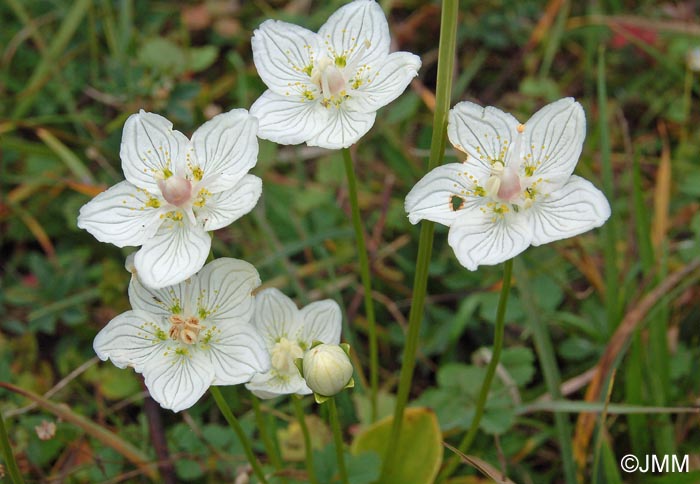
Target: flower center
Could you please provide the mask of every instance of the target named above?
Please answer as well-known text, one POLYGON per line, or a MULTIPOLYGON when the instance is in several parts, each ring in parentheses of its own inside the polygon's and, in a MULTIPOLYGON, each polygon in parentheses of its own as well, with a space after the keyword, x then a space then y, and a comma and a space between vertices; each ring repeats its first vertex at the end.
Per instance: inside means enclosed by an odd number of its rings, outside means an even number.
POLYGON ((170 339, 177 341, 178 340, 187 345, 191 345, 197 342, 198 336, 203 327, 198 318, 192 316, 185 318, 179 315, 171 315, 169 319, 171 326, 169 332, 170 339))
POLYGON ((282 337, 274 346, 271 352, 271 364, 273 368, 282 374, 288 375, 297 370, 294 364, 295 359, 304 357, 304 353, 299 344, 286 338, 282 337))
POLYGON ((498 161, 492 164, 491 175, 487 182, 485 188, 487 193, 491 198, 506 202, 514 201, 521 194, 522 188, 519 175, 513 166, 504 166, 503 162, 498 161))
POLYGON ((185 178, 173 175, 165 179, 158 180, 158 185, 165 200, 171 204, 180 207, 191 199, 192 185, 190 181, 185 178))
POLYGON ((324 103, 328 108, 328 104, 332 102, 336 105, 340 103, 345 95, 347 83, 342 71, 337 67, 335 62, 328 57, 322 57, 314 68, 311 77, 311 81, 317 85, 321 91, 324 103))

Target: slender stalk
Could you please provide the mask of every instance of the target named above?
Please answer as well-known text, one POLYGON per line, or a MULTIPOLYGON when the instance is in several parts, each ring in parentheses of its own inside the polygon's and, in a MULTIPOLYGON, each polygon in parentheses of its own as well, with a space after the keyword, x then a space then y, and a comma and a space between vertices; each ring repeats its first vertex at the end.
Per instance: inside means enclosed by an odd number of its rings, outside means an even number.
POLYGON ((307 471, 309 483, 312 484, 319 484, 315 473, 312 456, 312 447, 310 435, 308 428, 306 424, 305 417, 300 398, 293 395, 291 399, 293 403, 296 416, 302 432, 304 442, 305 458, 305 463, 307 471))
MULTIPOLYGON (((277 447, 271 438, 267 430, 267 427, 264 416, 260 408, 260 400, 252 394, 252 401, 258 430, 266 450, 266 452, 271 462, 277 471, 282 470, 282 464, 277 447)), ((286 483, 289 481, 283 476, 282 482, 286 483)))
POLYGON ((333 433, 338 467, 342 483, 347 484, 349 483, 347 471, 344 458, 343 440, 335 401, 335 397, 331 397, 327 401, 329 409, 330 421, 333 433))
POLYGON ((377 415, 378 369, 378 349, 376 329, 376 321, 372 293, 370 267, 359 208, 357 182, 351 154, 348 148, 343 148, 342 152, 348 183, 349 198, 351 203, 352 219, 358 251, 361 278, 364 290, 364 303, 368 326, 369 338, 370 366, 370 390, 371 420, 375 422, 377 415))
MULTIPOLYGON (((513 263, 513 259, 509 259, 504 264, 504 272, 502 284, 497 310, 497 315, 494 332, 494 344, 490 362, 487 368, 486 374, 479 393, 474 416, 471 423, 469 430, 458 447, 461 453, 466 454, 471 446, 478 431, 479 425, 483 415, 491 385, 497 369, 503 345, 505 321, 505 314, 510 291, 513 263)), ((438 480, 440 483, 449 477, 459 465, 460 459, 455 453, 447 465, 443 470, 438 480)))
POLYGON ((0 412, 0 446, 2 446, 2 453, 6 468, 11 479, 14 484, 25 484, 14 457, 8 435, 2 415, 0 412))
MULTIPOLYGON (((385 481, 388 474, 395 465, 395 458, 401 431, 404 411, 408 400, 415 364, 418 341, 426 294, 429 264, 432 252, 434 222, 423 221, 421 225, 413 289, 413 298, 409 315, 409 321, 391 432, 383 464, 381 482, 385 481)), ((438 60, 436 99, 428 171, 438 166, 444 157, 447 124, 453 75, 456 44, 456 32, 459 2, 455 0, 443 0, 442 7, 438 60)))
POLYGON ((251 444, 244 432, 239 422, 232 412, 228 404, 217 386, 211 386, 209 389, 225 419, 226 419, 232 429, 236 434, 243 448, 247 458, 252 467, 255 474, 260 482, 264 484, 269 484, 262 469, 261 465, 253 452, 251 444))

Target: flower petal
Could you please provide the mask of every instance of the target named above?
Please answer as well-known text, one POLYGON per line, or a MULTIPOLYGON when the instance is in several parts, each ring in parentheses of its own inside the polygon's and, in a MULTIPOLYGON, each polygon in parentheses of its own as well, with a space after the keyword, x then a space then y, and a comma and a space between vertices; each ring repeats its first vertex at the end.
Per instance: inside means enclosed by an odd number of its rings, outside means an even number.
POLYGON ((350 92, 349 106, 358 111, 369 112, 375 111, 391 102, 402 94, 413 78, 417 76, 421 63, 420 57, 407 52, 396 52, 391 54, 381 63, 376 72, 371 72, 369 76, 364 77, 358 73, 360 86, 350 92))
POLYGON ((251 114, 259 119, 258 137, 282 144, 297 144, 307 141, 317 135, 328 122, 329 116, 328 110, 317 101, 308 101, 282 95, 267 90, 255 101, 250 110, 251 114))
POLYGON ((586 132, 586 123, 585 114, 581 105, 572 98, 565 98, 545 106, 534 114, 525 125, 523 145, 523 155, 532 157, 528 163, 534 167, 534 177, 552 181, 559 180, 559 187, 568 179, 578 162, 586 132))
POLYGON ((300 318, 302 323, 301 338, 306 344, 308 349, 314 341, 318 341, 329 344, 339 344, 342 325, 342 315, 341 310, 337 302, 329 299, 311 303, 300 310, 300 318))
POLYGON ((291 340, 296 340, 300 331, 299 311, 296 305, 291 299, 276 288, 270 288, 260 291, 255 297, 255 309, 253 320, 255 326, 265 341, 269 349, 273 348, 275 344, 280 338, 284 337, 291 340))
POLYGON ((160 216, 162 212, 158 207, 165 202, 144 190, 138 188, 127 181, 123 181, 101 193, 81 208, 78 218, 78 227, 86 230, 101 242, 108 242, 120 247, 141 245, 156 233, 161 223, 160 216))
POLYGON ((390 35, 387 20, 380 6, 373 0, 356 0, 342 7, 332 14, 327 21, 319 30, 318 35, 327 45, 329 55, 333 60, 340 56, 345 56, 345 63, 349 66, 367 64, 376 69, 382 59, 388 55, 390 46, 390 35))
POLYGON ((410 223, 415 224, 424 219, 450 226, 454 221, 465 209, 482 204, 486 200, 483 196, 484 192, 474 177, 466 171, 469 167, 464 163, 452 163, 439 166, 428 173, 413 187, 406 197, 405 207, 410 223), (461 206, 456 204, 461 202, 461 206))
POLYGON ((249 383, 244 386, 258 397, 264 399, 270 399, 278 396, 292 394, 307 395, 312 393, 311 389, 307 386, 301 374, 297 374, 281 376, 277 373, 273 371, 256 374, 249 383))
POLYGON ((479 265, 493 265, 507 260, 522 252, 529 246, 532 237, 528 222, 527 217, 521 213, 508 212, 502 215, 493 212, 494 204, 487 207, 472 207, 463 211, 459 218, 455 220, 449 231, 448 242, 453 249, 460 263, 469 270, 476 270, 479 265))
POLYGON ((177 284, 158 289, 154 289, 144 285, 138 277, 138 273, 134 273, 129 284, 128 291, 130 304, 134 310, 141 310, 147 312, 152 315, 167 319, 174 314, 181 314, 187 309, 185 306, 190 296, 192 283, 190 279, 177 284))
MULTIPOLYGON (((187 219, 173 220, 167 217, 153 238, 145 241, 142 248, 136 253, 134 261, 138 276, 144 284, 152 288, 161 288, 179 283, 196 273, 204 264, 208 255, 211 244, 211 238, 201 227, 190 224, 187 219)), ((168 212, 171 214, 179 212, 168 212)))
POLYGON ((513 116, 494 107, 488 107, 484 108, 476 104, 464 101, 457 104, 449 113, 448 136, 454 147, 468 155, 466 162, 467 168, 483 185, 490 175, 492 162, 497 161, 505 162, 508 148, 515 140, 519 123, 513 116))
POLYGON ((141 372, 146 364, 155 356, 159 355, 172 346, 172 342, 168 337, 168 325, 162 317, 138 310, 132 310, 121 314, 110 321, 96 336, 93 343, 93 347, 98 357, 104 361, 110 359, 114 365, 120 368, 134 367, 137 372, 141 372))
POLYGON ((300 26, 276 20, 267 20, 261 24, 259 28, 255 30, 251 42, 254 62, 259 75, 268 88, 278 94, 283 95, 291 90, 300 89, 311 89, 310 73, 316 59, 324 49, 318 35, 300 26))
POLYGON ((205 330, 203 338, 200 334, 200 347, 208 352, 215 374, 214 385, 233 385, 248 382, 256 374, 270 370, 270 357, 262 339, 252 324, 242 322, 238 320, 225 320, 219 325, 205 330), (210 333, 210 341, 206 342, 210 333))
POLYGON ((536 246, 574 236, 600 226, 609 218, 611 211, 608 201, 603 193, 592 185, 589 181, 574 175, 569 180, 563 187, 537 202, 528 210, 533 236, 532 244, 536 246))
POLYGON ((328 108, 330 115, 322 129, 317 135, 306 142, 310 146, 317 146, 329 149, 335 149, 346 148, 358 141, 363 135, 367 133, 374 123, 377 112, 364 113, 345 110, 342 106, 339 108, 328 108))
POLYGON ((231 258, 219 258, 207 264, 197 275, 190 302, 192 308, 207 325, 215 325, 223 330, 225 325, 235 322, 249 323, 252 319, 255 305, 252 291, 259 286, 261 282, 258 272, 252 265, 245 261, 231 258))
POLYGON ((206 231, 213 231, 227 226, 239 218, 248 213, 255 207, 262 193, 262 180, 256 176, 247 174, 232 188, 215 194, 208 199, 203 207, 199 208, 195 208, 196 217, 206 231))
POLYGON ((188 138, 178 131, 174 131, 172 123, 162 116, 141 110, 138 114, 131 115, 127 120, 124 126, 120 151, 120 156, 125 177, 131 183, 152 193, 160 193, 157 183, 157 178, 167 178, 167 171, 184 176, 185 161, 189 143, 188 138))
POLYGON ((214 377, 214 371, 206 355, 192 347, 178 346, 178 347, 150 361, 144 370, 145 383, 152 397, 163 407, 176 412, 189 408, 197 402, 210 386, 214 377))
POLYGON ((192 137, 192 144, 196 160, 191 160, 190 172, 195 179, 202 178, 200 185, 205 187, 210 193, 217 193, 231 188, 236 185, 251 168, 256 165, 258 153, 258 142, 257 137, 258 121, 244 109, 236 109, 220 114, 208 121, 195 131, 192 137), (192 174, 192 170, 197 168, 201 169, 201 173, 192 174))

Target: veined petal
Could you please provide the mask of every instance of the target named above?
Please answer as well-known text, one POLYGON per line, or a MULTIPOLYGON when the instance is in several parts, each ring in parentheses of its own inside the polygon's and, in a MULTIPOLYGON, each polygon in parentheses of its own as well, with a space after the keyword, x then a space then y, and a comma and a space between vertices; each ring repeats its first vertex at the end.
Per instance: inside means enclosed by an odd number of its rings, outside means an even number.
POLYGON ((227 226, 253 209, 257 203, 262 192, 262 180, 256 176, 247 174, 232 188, 215 194, 208 198, 200 209, 195 207, 196 218, 206 231, 213 231, 227 226))
POLYGON ((114 365, 120 368, 133 367, 138 372, 142 372, 143 368, 151 359, 160 355, 173 345, 168 336, 168 325, 162 317, 139 310, 132 310, 121 314, 114 318, 97 334, 93 343, 93 347, 98 357, 105 362, 109 358, 114 365))
POLYGON ((348 111, 342 107, 336 108, 332 107, 328 109, 330 116, 325 125, 317 135, 307 141, 308 146, 317 146, 329 149, 335 149, 346 148, 358 141, 363 135, 367 133, 374 123, 376 116, 376 112, 366 113, 348 111))
POLYGON ((559 180, 559 187, 565 182, 574 170, 579 158, 586 132, 586 123, 585 114, 581 105, 572 98, 565 98, 545 106, 534 114, 526 123, 523 134, 523 154, 526 158, 525 166, 531 166, 534 171, 533 177, 552 181, 559 180))
POLYGON ((484 108, 476 104, 464 101, 457 104, 449 113, 448 136, 453 146, 469 156, 465 162, 469 172, 480 180, 486 180, 491 172, 491 166, 496 160, 505 164, 508 148, 514 143, 519 123, 513 116, 494 107, 488 107, 484 108))
POLYGON ((272 349, 277 341, 283 337, 293 341, 299 339, 300 329, 299 312, 297 306, 291 299, 276 288, 269 288, 261 291, 255 296, 255 310, 253 318, 254 324, 261 335, 264 339, 268 349, 272 349))
POLYGON ((270 357, 262 339, 253 325, 233 319, 224 321, 219 325, 206 329, 200 338, 199 347, 209 355, 215 374, 214 385, 233 385, 248 382, 256 374, 270 370, 270 357))
POLYGON ((138 276, 144 284, 152 288, 161 288, 179 283, 193 275, 204 265, 211 246, 211 239, 205 230, 198 226, 190 224, 179 212, 168 212, 180 218, 176 219, 166 217, 155 236, 145 242, 140 250, 136 253, 134 261, 138 276))
POLYGON ((129 300, 131 305, 134 310, 141 310, 147 312, 152 315, 167 319, 172 315, 177 314, 181 314, 187 310, 186 305, 190 294, 192 283, 190 279, 177 284, 158 289, 154 289, 144 285, 139 278, 136 272, 132 277, 128 288, 129 300))
POLYGON ((428 173, 413 187, 406 197, 405 207, 410 223, 415 224, 424 219, 429 220, 449 226, 462 214, 465 209, 480 205, 486 201, 484 187, 480 185, 477 179, 465 170, 472 168, 466 163, 452 163, 439 166, 428 173))
POLYGON ((217 193, 231 188, 236 185, 251 168, 256 165, 258 153, 258 142, 257 137, 258 121, 244 109, 236 109, 220 114, 208 121, 195 131, 191 141, 194 151, 194 159, 188 160, 190 176, 195 180, 202 180, 200 185, 205 187, 210 193, 217 193))
POLYGON ((258 73, 267 87, 278 94, 283 95, 291 90, 304 89, 311 85, 310 75, 314 65, 314 61, 323 53, 323 47, 318 35, 302 27, 281 21, 273 20, 267 20, 256 29, 251 40, 254 62, 258 73))
POLYGON ((448 236, 448 243, 453 249, 460 263, 469 270, 476 270, 479 265, 493 265, 507 260, 524 251, 530 244, 532 237, 527 218, 524 214, 509 212, 501 214, 493 211, 506 208, 501 203, 480 207, 473 207, 463 211, 450 228, 448 236))
POLYGON ((345 65, 356 66, 367 64, 374 68, 378 67, 378 62, 389 54, 390 42, 390 35, 387 20, 380 6, 373 0, 356 0, 335 11, 320 29, 318 34, 327 47, 330 56, 338 64, 338 58, 342 57, 345 65))
POLYGON ((196 349, 179 345, 169 350, 166 354, 150 360, 143 372, 146 385, 152 397, 163 407, 176 412, 189 408, 197 402, 212 383, 214 376, 214 371, 206 355, 196 349))
POLYGON ((98 195, 80 209, 77 226, 86 230, 101 242, 108 242, 120 247, 141 245, 156 233, 161 223, 160 215, 162 211, 159 207, 166 202, 143 189, 138 188, 127 181, 122 181, 98 195))
POLYGON ((248 390, 258 397, 264 399, 270 399, 278 396, 292 394, 306 395, 313 393, 306 384, 301 374, 286 375, 282 376, 273 370, 265 373, 260 373, 255 375, 250 382, 245 385, 248 390))
POLYGON ((147 190, 152 193, 161 193, 157 183, 158 179, 168 178, 169 174, 177 174, 184 176, 185 163, 189 141, 180 131, 174 131, 172 123, 162 116, 141 110, 138 114, 131 115, 127 120, 124 126, 120 151, 123 171, 126 179, 136 186, 147 190))
POLYGON ((402 94, 413 78, 417 75, 421 65, 420 57, 407 52, 396 52, 389 55, 378 67, 376 72, 369 72, 365 78, 360 73, 356 80, 357 88, 351 91, 350 98, 347 102, 355 110, 366 112, 375 111, 391 102, 402 94))
POLYGON ((219 258, 209 263, 198 273, 191 296, 191 303, 195 313, 203 320, 205 325, 215 325, 223 330, 226 325, 235 322, 247 323, 252 320, 255 301, 251 292, 261 284, 258 272, 252 265, 245 261, 231 258, 219 258))
POLYGON ((315 136, 328 124, 329 114, 327 109, 322 106, 318 100, 304 100, 299 96, 285 96, 267 90, 251 106, 250 113, 259 119, 258 137, 282 144, 297 144, 307 141, 315 136))
POLYGON ((339 344, 342 325, 342 316, 341 309, 335 301, 329 299, 311 303, 304 307, 300 312, 300 318, 302 325, 301 338, 309 348, 314 341, 318 341, 329 344, 339 344))
POLYGON ((611 211, 608 201, 603 193, 586 180, 574 174, 564 186, 533 204, 528 211, 533 237, 532 244, 536 246, 577 235, 600 226, 610 217, 611 211))

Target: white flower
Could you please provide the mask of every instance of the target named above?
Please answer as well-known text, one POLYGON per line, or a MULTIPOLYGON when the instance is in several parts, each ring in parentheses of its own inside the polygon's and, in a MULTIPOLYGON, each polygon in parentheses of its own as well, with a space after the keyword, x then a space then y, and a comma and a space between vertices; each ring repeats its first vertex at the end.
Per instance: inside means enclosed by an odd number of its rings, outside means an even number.
POLYGON ((259 136, 282 144, 296 144, 305 142, 309 145, 333 149, 348 147, 362 137, 373 125, 377 110, 397 98, 416 75, 421 63, 420 58, 408 52, 390 53, 390 36, 387 21, 380 6, 373 0, 355 0, 336 11, 316 34, 297 25, 267 19, 254 33, 252 40, 253 57, 258 73, 269 89, 251 106, 251 114, 260 119, 259 136))
POLYGON ((138 273, 133 275, 129 287, 129 297, 132 309, 114 318, 96 335, 93 347, 101 360, 110 359, 118 368, 133 367, 136 372, 143 374, 151 396, 163 407, 177 412, 190 407, 203 395, 210 385, 234 385, 249 381, 255 373, 267 371, 271 365, 262 339, 251 322, 254 306, 252 292, 260 283, 259 275, 253 266, 242 260, 222 258, 208 263, 198 274, 179 284, 161 289, 150 289, 141 283, 138 273))
POLYGON ((687 51, 686 56, 686 62, 688 67, 691 71, 698 72, 700 71, 700 46, 695 46, 687 51))
POLYGON ((135 255, 135 266, 143 283, 153 288, 160 288, 181 282, 201 269, 210 251, 211 239, 207 232, 225 227, 251 210, 256 204, 262 189, 261 179, 246 173, 256 164, 258 151, 256 134, 257 121, 241 108, 216 116, 197 129, 189 141, 182 133, 172 130, 172 123, 159 115, 142 111, 129 117, 124 126, 120 155, 126 180, 105 191, 81 208, 77 226, 87 230, 99 240, 120 246, 143 246, 135 255))
POLYGON ((610 206, 605 196, 588 181, 572 174, 580 155, 585 134, 585 117, 582 107, 570 97, 544 106, 523 126, 512 116, 493 107, 483 108, 473 103, 463 102, 456 105, 449 113, 448 136, 454 147, 468 155, 464 162, 442 165, 431 171, 418 182, 406 197, 405 206, 411 224, 426 219, 449 226, 448 242, 462 265, 471 270, 483 265, 497 264, 511 258, 525 250, 531 244, 536 246, 577 235, 602 225, 610 216, 610 206))
POLYGON ((335 395, 348 386, 352 378, 353 372, 353 367, 346 351, 340 345, 321 344, 311 348, 306 354, 303 359, 303 373, 307 384, 312 391, 323 397, 329 397, 335 395))
POLYGON ((334 344, 339 343, 342 323, 341 310, 337 303, 331 300, 324 300, 312 303, 299 310, 291 299, 275 288, 262 290, 256 295, 254 323, 264 340, 271 357, 271 370, 257 375, 245 386, 260 398, 270 398, 287 394, 308 394, 312 393, 295 365, 295 360, 303 357, 315 341, 334 344))

